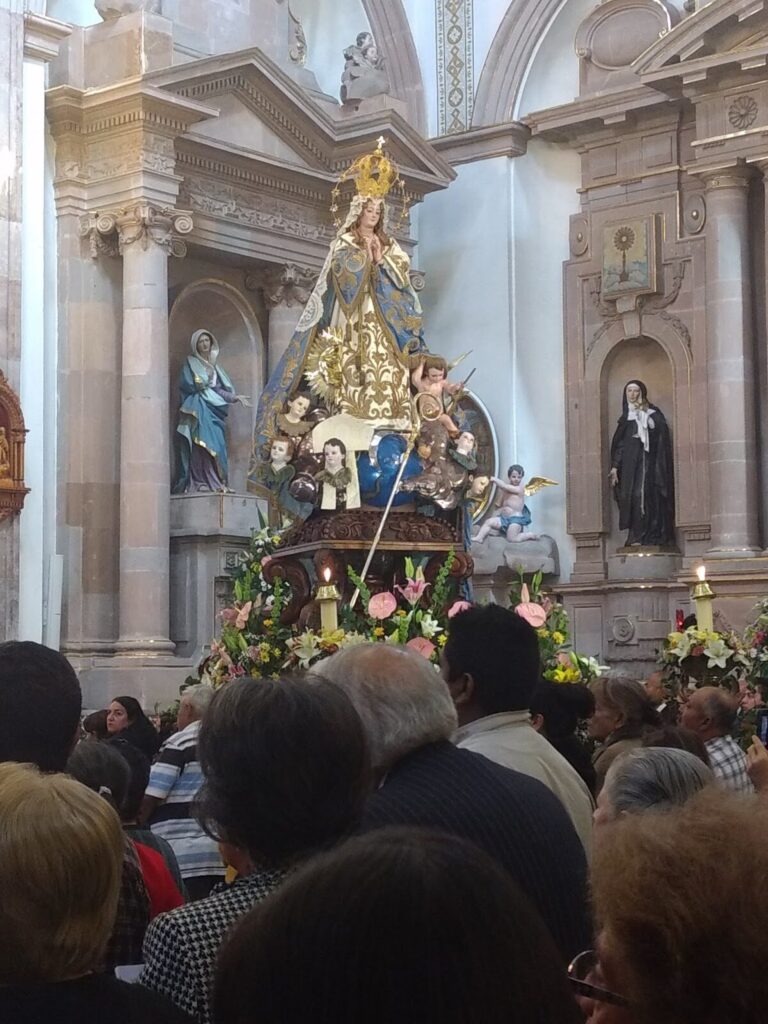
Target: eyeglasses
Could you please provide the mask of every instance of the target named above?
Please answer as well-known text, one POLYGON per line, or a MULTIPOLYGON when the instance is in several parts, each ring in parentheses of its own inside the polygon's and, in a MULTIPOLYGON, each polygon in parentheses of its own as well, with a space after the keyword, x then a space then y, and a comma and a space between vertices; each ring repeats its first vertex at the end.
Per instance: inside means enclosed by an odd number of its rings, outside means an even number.
POLYGON ((597 951, 590 949, 579 954, 572 960, 567 969, 567 973, 570 984, 575 993, 586 998, 620 1007, 627 1008, 630 1004, 626 998, 592 983, 586 979, 599 968, 599 961, 597 951))

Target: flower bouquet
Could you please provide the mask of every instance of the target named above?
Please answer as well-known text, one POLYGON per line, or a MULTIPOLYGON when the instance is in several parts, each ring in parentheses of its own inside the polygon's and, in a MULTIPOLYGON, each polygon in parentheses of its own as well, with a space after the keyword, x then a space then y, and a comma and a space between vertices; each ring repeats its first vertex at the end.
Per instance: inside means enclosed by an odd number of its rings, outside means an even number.
POLYGON ((510 593, 510 602, 513 610, 536 629, 544 678, 559 683, 587 683, 603 674, 608 668, 599 664, 597 659, 579 654, 571 649, 570 626, 568 614, 562 604, 551 598, 542 588, 542 572, 535 573, 529 585, 525 582, 524 575, 520 570, 518 581, 513 584, 510 593))
POLYGON ((222 612, 221 636, 215 640, 205 670, 214 687, 240 677, 278 677, 282 672, 306 668, 346 647, 368 642, 383 642, 406 646, 436 664, 447 637, 448 617, 469 606, 468 602, 455 601, 449 608, 450 575, 455 556, 450 551, 431 586, 426 580, 422 569, 409 558, 405 558, 405 580, 390 592, 372 593, 351 567, 348 571, 351 582, 360 590, 361 612, 346 605, 341 607, 339 628, 332 631, 283 625, 279 620, 287 599, 286 585, 280 578, 269 584, 261 573, 279 542, 279 537, 262 531, 254 535, 250 551, 246 554, 233 582, 233 605, 222 612))
POLYGON ((683 631, 672 632, 666 638, 660 657, 660 663, 664 666, 667 677, 678 689, 688 687, 692 682, 695 686, 714 685, 726 686, 735 692, 738 688, 739 680, 749 671, 750 661, 738 636, 735 632, 706 631, 692 625, 683 631))
POLYGON ((768 598, 764 598, 756 606, 757 615, 753 621, 746 629, 744 635, 744 644, 750 664, 746 679, 752 687, 758 687, 763 691, 768 690, 768 598))

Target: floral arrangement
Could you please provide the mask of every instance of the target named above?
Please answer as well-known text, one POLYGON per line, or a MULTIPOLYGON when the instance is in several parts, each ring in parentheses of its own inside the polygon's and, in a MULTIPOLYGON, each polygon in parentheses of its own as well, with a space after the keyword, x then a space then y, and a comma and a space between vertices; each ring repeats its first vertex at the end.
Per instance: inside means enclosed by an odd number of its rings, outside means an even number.
POLYGON ((768 687, 768 598, 764 598, 756 606, 756 616, 752 623, 746 628, 744 635, 744 644, 750 664, 747 680, 753 687, 768 687))
POLYGON ((588 683, 608 670, 594 658, 578 654, 571 649, 570 627, 568 615, 563 605, 550 597, 542 588, 542 572, 535 573, 529 585, 520 570, 519 577, 510 590, 510 602, 513 609, 536 629, 538 639, 544 678, 559 683, 588 683))
POLYGON ((670 682, 678 687, 685 686, 690 678, 714 684, 738 686, 739 679, 749 671, 750 659, 739 636, 734 632, 719 632, 700 629, 694 625, 684 630, 670 633, 665 640, 660 659, 670 682))
POLYGON ((346 605, 339 608, 339 628, 332 631, 284 625, 279 621, 288 597, 286 584, 281 579, 269 584, 264 578, 263 571, 280 543, 280 536, 263 529, 254 533, 249 551, 244 553, 233 581, 233 605, 223 610, 221 636, 212 642, 211 655, 205 666, 205 675, 215 687, 238 677, 277 677, 281 672, 306 668, 343 648, 366 642, 382 642, 407 646, 436 664, 447 637, 448 617, 471 605, 461 601, 450 602, 450 575, 455 556, 451 551, 441 567, 432 586, 426 581, 422 567, 409 558, 405 558, 405 581, 390 591, 373 594, 352 568, 348 570, 349 578, 360 593, 359 611, 346 605))

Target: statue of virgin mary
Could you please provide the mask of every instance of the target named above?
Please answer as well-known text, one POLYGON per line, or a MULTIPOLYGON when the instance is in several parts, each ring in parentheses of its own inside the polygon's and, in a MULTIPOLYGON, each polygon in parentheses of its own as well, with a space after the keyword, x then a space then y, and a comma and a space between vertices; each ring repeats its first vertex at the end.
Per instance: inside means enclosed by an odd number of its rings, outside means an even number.
POLYGON ((356 178, 357 192, 333 240, 317 282, 286 351, 262 393, 255 420, 253 457, 248 481, 256 482, 255 474, 271 439, 279 433, 278 419, 291 395, 306 385, 322 400, 330 414, 347 413, 376 427, 405 431, 411 424, 410 379, 412 353, 426 351, 422 333, 422 312, 409 278, 410 260, 396 240, 387 234, 384 197, 395 182, 398 171, 383 153, 381 139, 377 151, 357 161, 347 175, 356 178))

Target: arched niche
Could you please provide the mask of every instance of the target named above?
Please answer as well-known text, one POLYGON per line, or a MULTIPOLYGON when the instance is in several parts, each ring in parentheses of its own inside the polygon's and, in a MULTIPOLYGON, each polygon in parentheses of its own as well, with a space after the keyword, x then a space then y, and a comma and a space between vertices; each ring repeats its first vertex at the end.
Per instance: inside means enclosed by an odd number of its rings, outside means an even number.
MULTIPOLYGON (((658 403, 669 423, 672 434, 675 474, 676 526, 681 527, 705 526, 709 521, 709 470, 706 367, 693 361, 690 338, 684 327, 663 311, 643 315, 641 336, 626 339, 621 321, 614 322, 590 348, 586 356, 581 390, 588 407, 601 409, 601 417, 587 418, 584 437, 579 440, 586 450, 600 452, 600 464, 591 470, 588 488, 598 488, 607 495, 604 485, 608 469, 610 438, 619 415, 622 385, 635 375, 647 384, 651 400, 658 403), (626 369, 627 375, 623 381, 618 378, 626 369), (615 379, 611 369, 618 366, 615 379)), ((608 509, 613 505, 606 496, 601 529, 609 530, 608 509)))
MULTIPOLYGON (((647 388, 649 401, 660 409, 673 431, 673 447, 677 448, 674 427, 674 377, 672 363, 666 351, 658 341, 648 336, 641 336, 633 339, 624 339, 622 343, 613 347, 603 363, 600 382, 602 418, 603 450, 606 454, 605 469, 606 478, 609 470, 611 440, 622 410, 622 397, 625 385, 631 380, 638 379, 644 382, 647 388)), ((609 509, 606 521, 610 526, 608 533, 609 550, 613 551, 623 546, 626 532, 619 530, 619 514, 616 502, 611 500, 610 487, 605 487, 609 500, 609 509)))
POLYGON ((251 452, 254 410, 263 385, 264 343, 255 312, 241 293, 227 283, 212 278, 199 280, 188 285, 180 292, 172 306, 169 329, 171 398, 171 433, 174 456, 173 461, 174 478, 177 470, 176 418, 180 403, 178 387, 179 376, 185 359, 191 353, 190 342, 192 334, 199 329, 209 330, 220 343, 219 362, 231 378, 237 392, 251 397, 253 408, 247 408, 238 404, 230 406, 227 424, 230 488, 239 493, 246 493, 246 476, 251 452))

